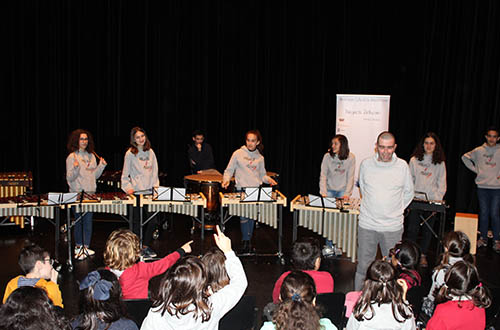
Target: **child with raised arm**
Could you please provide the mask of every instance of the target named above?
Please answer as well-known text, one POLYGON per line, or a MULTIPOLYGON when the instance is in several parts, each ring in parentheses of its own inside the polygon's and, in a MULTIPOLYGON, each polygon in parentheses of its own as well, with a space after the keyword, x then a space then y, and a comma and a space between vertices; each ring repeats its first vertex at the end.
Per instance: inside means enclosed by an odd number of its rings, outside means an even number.
POLYGON ((188 242, 175 251, 161 259, 150 263, 138 262, 140 254, 140 245, 138 236, 129 230, 123 229, 118 229, 111 233, 106 243, 104 255, 104 260, 106 267, 118 277, 123 293, 123 299, 148 299, 148 290, 149 280, 153 277, 162 274, 183 256, 192 251, 190 245, 193 241, 188 242))
POLYGON ((216 244, 226 257, 225 266, 230 283, 213 294, 208 295, 207 284, 206 267, 200 259, 195 257, 185 257, 171 267, 163 278, 159 289, 158 296, 154 300, 151 308, 141 327, 142 330, 187 329, 218 329, 220 319, 237 304, 243 295, 247 286, 247 279, 242 264, 231 248, 231 240, 221 232, 217 225, 214 237, 216 244))

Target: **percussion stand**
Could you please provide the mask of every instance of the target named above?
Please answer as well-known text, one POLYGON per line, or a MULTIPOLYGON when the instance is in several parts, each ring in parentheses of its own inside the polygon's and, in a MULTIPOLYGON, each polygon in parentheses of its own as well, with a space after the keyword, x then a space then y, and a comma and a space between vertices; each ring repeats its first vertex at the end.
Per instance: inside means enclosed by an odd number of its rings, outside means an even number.
MULTIPOLYGON (((426 218, 421 214, 420 213, 420 218, 422 221, 419 226, 423 226, 425 224, 431 233, 437 241, 438 242, 436 250, 436 256, 438 255, 440 247, 441 246, 443 245, 442 241, 442 237, 440 238, 429 224, 428 222, 431 218, 437 214, 438 213, 434 211, 426 218)), ((440 226, 441 231, 444 231, 444 220, 441 213, 440 226)), ((443 233, 440 234, 443 235, 443 233)))

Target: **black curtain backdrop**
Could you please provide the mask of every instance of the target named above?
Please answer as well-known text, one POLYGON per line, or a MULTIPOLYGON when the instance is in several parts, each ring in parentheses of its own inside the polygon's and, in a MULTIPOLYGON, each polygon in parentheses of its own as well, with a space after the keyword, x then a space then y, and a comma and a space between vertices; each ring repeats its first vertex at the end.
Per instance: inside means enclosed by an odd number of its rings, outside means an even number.
POLYGON ((484 142, 484 127, 499 124, 500 78, 500 4, 496 1, 397 1, 289 1, 285 0, 239 1, 206 0, 131 1, 77 0, 44 1, 10 0, 1 4, 2 63, 1 96, 3 146, 0 161, 0 171, 33 170, 36 192, 63 191, 67 189, 64 177, 67 136, 75 128, 85 128, 93 132, 97 152, 108 160, 108 169, 121 169, 130 129, 137 125, 145 128, 158 157, 160 170, 168 174, 168 184, 179 186, 188 170, 186 152, 192 130, 199 128, 207 131, 207 140, 214 148, 217 167, 222 172, 234 150, 244 144, 244 132, 257 127, 263 134, 267 170, 280 172, 281 189, 290 199, 299 193, 317 193, 320 162, 335 129, 336 93, 391 94, 390 130, 397 136, 397 155, 407 160, 421 135, 430 130, 437 132, 446 150, 448 175, 447 199, 457 211, 476 211, 474 176, 461 164, 460 155, 484 142))

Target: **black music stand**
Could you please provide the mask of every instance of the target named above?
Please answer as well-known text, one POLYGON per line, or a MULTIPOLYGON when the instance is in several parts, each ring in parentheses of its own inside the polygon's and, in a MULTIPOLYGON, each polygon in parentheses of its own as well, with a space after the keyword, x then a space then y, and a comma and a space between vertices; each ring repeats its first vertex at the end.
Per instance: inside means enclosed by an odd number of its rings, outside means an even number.
MULTIPOLYGON (((73 223, 71 223, 71 207, 66 207, 67 211, 67 229, 68 255, 68 268, 71 272, 73 269, 73 259, 71 237, 71 228, 78 224, 82 219, 88 212, 81 212, 77 218, 75 215, 75 219, 73 223)), ((70 200, 61 204, 77 204, 82 205, 85 200, 89 200, 95 202, 99 202, 99 200, 92 195, 84 191, 79 193, 75 193, 79 197, 78 200, 70 200)), ((83 252, 89 257, 89 255, 84 248, 83 252)), ((84 239, 83 236, 83 227, 82 230, 82 243, 84 239)))
POLYGON ((421 220, 420 226, 426 225, 429 230, 438 243, 436 249, 436 255, 438 255, 440 248, 443 244, 442 239, 444 235, 445 224, 446 214, 446 209, 448 206, 443 203, 436 203, 435 201, 429 200, 426 192, 416 191, 415 190, 415 194, 420 194, 425 198, 421 199, 416 198, 412 202, 407 208, 417 210, 424 211, 428 211, 432 213, 426 218, 420 213, 420 219, 421 220), (428 222, 435 214, 440 213, 440 230, 441 238, 429 224, 428 222), (416 204, 422 204, 423 202, 425 206, 418 207, 416 204))
MULTIPOLYGON (((322 210, 322 218, 321 222, 322 228, 322 232, 324 232, 325 224, 325 214, 327 209, 337 209, 341 210, 337 207, 337 199, 333 197, 326 197, 309 194, 308 197, 310 202, 306 203, 306 206, 321 208, 322 210)), ((294 241, 295 241, 297 233, 295 232, 293 236, 294 236, 294 241)), ((295 229, 296 230, 296 226, 295 229)))

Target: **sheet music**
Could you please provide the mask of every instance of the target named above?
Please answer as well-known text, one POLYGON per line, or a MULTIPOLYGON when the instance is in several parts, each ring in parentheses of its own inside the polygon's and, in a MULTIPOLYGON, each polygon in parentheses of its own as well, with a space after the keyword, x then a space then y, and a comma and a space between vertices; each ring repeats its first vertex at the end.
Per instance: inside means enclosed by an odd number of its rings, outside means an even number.
POLYGON ((337 208, 336 199, 334 198, 324 197, 323 200, 323 204, 320 196, 310 194, 308 195, 309 199, 309 206, 321 207, 328 208, 337 208))
POLYGON ((248 188, 244 188, 245 196, 245 197, 242 201, 246 202, 267 201, 273 201, 272 196, 272 187, 261 187, 263 188, 255 187, 246 187, 248 188), (260 197, 259 194, 259 188, 260 190, 260 197))
POLYGON ((68 204, 77 202, 77 198, 79 194, 78 192, 72 192, 68 193, 48 193, 48 205, 68 204))
POLYGON ((157 193, 155 200, 164 201, 185 201, 186 199, 186 189, 184 188, 179 188, 163 187, 161 186, 156 189, 157 193))

